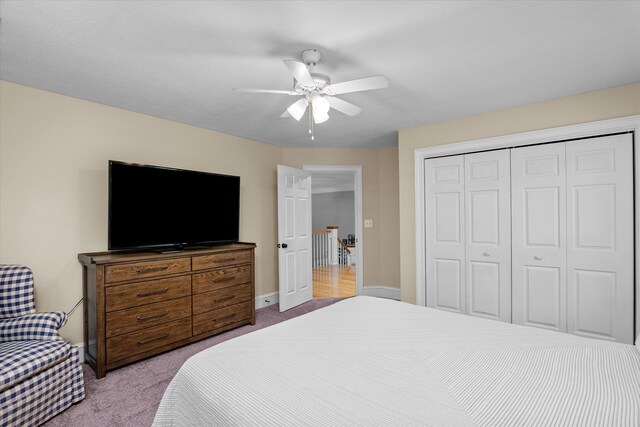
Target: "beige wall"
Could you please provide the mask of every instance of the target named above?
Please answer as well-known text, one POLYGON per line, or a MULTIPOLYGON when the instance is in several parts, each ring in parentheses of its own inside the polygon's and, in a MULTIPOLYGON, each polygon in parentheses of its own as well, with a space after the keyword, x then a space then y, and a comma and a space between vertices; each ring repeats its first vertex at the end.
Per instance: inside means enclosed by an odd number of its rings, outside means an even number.
MULTIPOLYGON (((398 177, 397 148, 373 149, 285 149, 271 145, 6 82, 0 80, 0 263, 21 263, 30 266, 36 275, 36 305, 39 310, 70 310, 82 296, 81 268, 77 258, 77 253, 107 250, 107 161, 111 159, 231 174, 241 176, 241 240, 256 242, 256 296, 277 292, 277 232, 276 165, 329 164, 358 164, 363 166, 364 215, 375 221, 375 227, 365 231, 370 249, 365 249, 365 285, 399 286, 398 177)), ((82 311, 77 310, 61 333, 75 343, 82 342, 82 311)))
POLYGON ((364 286, 378 286, 399 287, 399 260, 398 205, 397 182, 398 176, 397 147, 390 147, 381 149, 309 148, 288 148, 284 150, 283 164, 295 167, 306 165, 362 165, 363 197, 363 219, 373 219, 374 228, 363 228, 364 286))
MULTIPOLYGON (((275 169, 279 163, 297 167, 307 164, 336 164, 363 165, 363 218, 374 220, 374 229, 364 229, 365 286, 401 286, 402 300, 415 302, 415 237, 413 152, 418 148, 630 115, 640 114, 640 83, 399 131, 399 148, 363 149, 283 148, 1 81, 0 86, 0 263, 27 263, 36 273, 36 301, 39 310, 69 310, 81 297, 81 270, 76 258, 78 252, 105 250, 107 245, 107 160, 112 159, 240 175, 242 179, 241 239, 257 242, 256 295, 277 291, 277 281, 275 169)), ((77 311, 62 332, 75 343, 82 342, 82 312, 77 311)))
POLYGON ((445 122, 441 122, 399 131, 399 177, 401 280, 401 295, 403 301, 415 302, 415 246, 416 242, 415 229, 414 150, 420 148, 536 130, 640 114, 640 83, 632 84, 508 109, 445 122))
POLYGON ((379 167, 380 181, 379 188, 379 216, 380 238, 379 242, 380 258, 379 285, 400 288, 400 234, 399 211, 399 192, 398 147, 380 148, 379 167))
MULTIPOLYGON (((256 242, 256 294, 260 295, 277 290, 275 173, 276 165, 282 160, 282 148, 89 102, 5 82, 0 83, 0 263, 24 263, 33 269, 36 277, 36 303, 39 310, 70 310, 82 296, 81 268, 76 255, 81 252, 107 250, 107 218, 108 160, 112 159, 237 175, 241 176, 241 240, 256 242)), ((82 339, 82 311, 77 310, 63 330, 63 335, 78 344, 82 339)))

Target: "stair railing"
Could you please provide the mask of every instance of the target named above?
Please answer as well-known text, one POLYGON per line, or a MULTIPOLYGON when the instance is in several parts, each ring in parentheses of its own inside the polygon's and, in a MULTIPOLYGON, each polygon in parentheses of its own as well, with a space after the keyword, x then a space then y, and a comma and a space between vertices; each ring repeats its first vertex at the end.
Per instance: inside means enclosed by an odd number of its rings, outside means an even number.
POLYGON ((350 263, 350 255, 351 251, 350 250, 344 242, 338 238, 338 260, 339 264, 345 265, 349 265, 350 263))
POLYGON ((312 230, 312 266, 315 267, 329 264, 330 256, 329 252, 330 248, 330 240, 329 242, 330 230, 312 230))

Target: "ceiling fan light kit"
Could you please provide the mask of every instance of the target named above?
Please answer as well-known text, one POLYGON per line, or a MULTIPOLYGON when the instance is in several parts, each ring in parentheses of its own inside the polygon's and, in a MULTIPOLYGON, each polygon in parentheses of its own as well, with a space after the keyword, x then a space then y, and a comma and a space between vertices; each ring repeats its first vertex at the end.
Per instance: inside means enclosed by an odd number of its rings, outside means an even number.
POLYGON ((280 117, 292 117, 299 122, 309 108, 309 133, 314 141, 313 124, 325 123, 330 118, 328 113, 331 108, 350 116, 355 116, 363 110, 355 105, 334 96, 340 94, 385 88, 389 85, 388 79, 381 75, 332 84, 329 76, 314 72, 314 68, 323 56, 317 49, 306 49, 301 54, 302 62, 291 59, 282 60, 294 77, 293 90, 247 89, 233 89, 243 92, 283 94, 302 97, 288 107, 280 117))
POLYGON ((308 105, 308 100, 305 98, 301 98, 288 107, 286 111, 289 115, 298 121, 301 119, 305 112, 308 105))

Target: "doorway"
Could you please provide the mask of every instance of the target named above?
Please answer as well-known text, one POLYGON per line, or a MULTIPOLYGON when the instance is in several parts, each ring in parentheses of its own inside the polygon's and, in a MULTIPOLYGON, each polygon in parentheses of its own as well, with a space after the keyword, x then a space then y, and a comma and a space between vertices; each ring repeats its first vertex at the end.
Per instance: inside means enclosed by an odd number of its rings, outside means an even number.
POLYGON ((304 165, 303 169, 312 173, 312 188, 313 270, 313 298, 349 297, 362 294, 363 279, 362 197, 361 166, 311 165, 304 165))

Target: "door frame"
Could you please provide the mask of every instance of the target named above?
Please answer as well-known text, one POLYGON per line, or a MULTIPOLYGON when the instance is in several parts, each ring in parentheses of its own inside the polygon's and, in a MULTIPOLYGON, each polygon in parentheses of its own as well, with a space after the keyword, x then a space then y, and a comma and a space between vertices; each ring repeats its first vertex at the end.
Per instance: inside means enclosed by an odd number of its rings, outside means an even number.
MULTIPOLYGON (((636 143, 640 136, 640 115, 630 116, 526 132, 441 145, 425 148, 416 149, 414 153, 416 252, 416 304, 426 306, 426 261, 425 223, 427 219, 425 213, 425 174, 424 161, 428 158, 462 154, 474 152, 569 140, 623 132, 635 132, 633 140, 634 150, 634 183, 635 233, 634 238, 635 252, 634 256, 636 269, 640 266, 640 172, 640 149, 636 149, 636 143)), ((635 278, 635 336, 640 332, 640 275, 637 271, 635 278)))
MULTIPOLYGON (((307 170, 311 172, 336 173, 352 172, 354 175, 354 185, 355 229, 357 242, 356 259, 356 295, 363 295, 363 251, 364 245, 362 201, 362 166, 358 165, 303 165, 302 169, 307 170)), ((313 202, 313 192, 312 194, 312 204, 313 202)))

